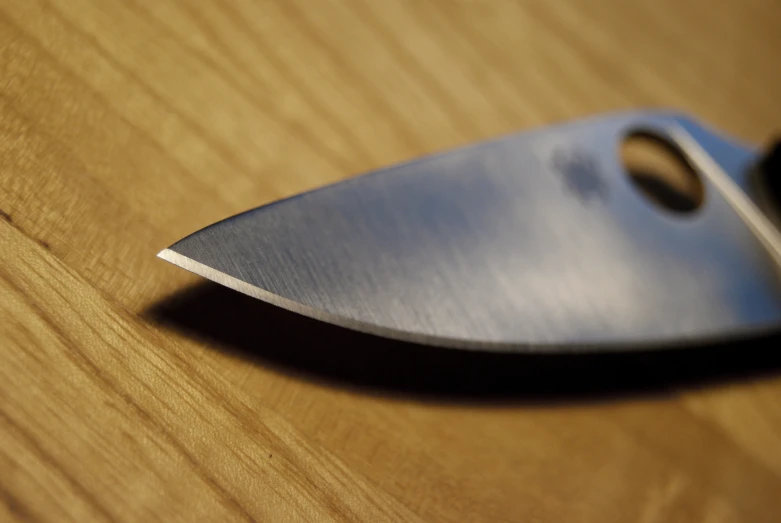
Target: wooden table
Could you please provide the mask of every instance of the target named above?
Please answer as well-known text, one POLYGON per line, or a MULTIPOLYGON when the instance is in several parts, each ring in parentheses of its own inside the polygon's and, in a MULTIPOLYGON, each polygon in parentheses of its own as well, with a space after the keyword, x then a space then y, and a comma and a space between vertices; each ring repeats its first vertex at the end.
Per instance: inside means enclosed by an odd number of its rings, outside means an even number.
POLYGON ((379 167, 509 132, 610 110, 661 106, 682 109, 741 139, 763 143, 781 122, 781 4, 776 0, 689 2, 674 0, 576 2, 434 1, 1 0, 0 10, 0 520, 94 521, 533 521, 558 522, 781 521, 781 380, 774 374, 606 397, 551 397, 535 387, 483 395, 478 381, 460 388, 434 365, 400 349, 406 364, 385 374, 369 369, 401 358, 352 339, 352 353, 334 346, 340 335, 247 302, 155 257, 157 251, 202 226, 267 202, 379 167), (429 369, 431 383, 414 372, 429 369))

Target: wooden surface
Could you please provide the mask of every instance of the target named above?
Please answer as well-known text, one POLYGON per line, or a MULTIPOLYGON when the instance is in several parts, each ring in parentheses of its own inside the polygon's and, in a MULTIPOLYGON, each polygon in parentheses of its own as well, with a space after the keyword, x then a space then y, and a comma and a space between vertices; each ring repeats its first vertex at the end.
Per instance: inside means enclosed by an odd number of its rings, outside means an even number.
POLYGON ((77 0, 0 0, 0 443, 0 520, 58 521, 343 521, 736 522, 781 520, 781 378, 771 376, 601 399, 542 400, 533 391, 485 400, 447 390, 430 391, 391 380, 382 388, 338 371, 325 338, 293 350, 300 334, 267 308, 239 322, 193 296, 234 299, 155 257, 157 251, 202 226, 257 205, 392 163, 508 132, 614 109, 655 106, 681 108, 741 139, 763 142, 781 123, 781 4, 776 0, 689 2, 674 0, 576 2, 443 1, 77 0))

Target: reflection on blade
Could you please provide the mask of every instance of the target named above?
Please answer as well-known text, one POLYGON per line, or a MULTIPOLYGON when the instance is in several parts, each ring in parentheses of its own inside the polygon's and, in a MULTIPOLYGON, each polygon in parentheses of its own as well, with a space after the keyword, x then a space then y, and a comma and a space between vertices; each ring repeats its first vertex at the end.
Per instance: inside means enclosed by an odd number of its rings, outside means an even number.
POLYGON ((781 303, 775 261, 766 251, 767 242, 741 216, 711 177, 729 175, 737 187, 743 187, 742 171, 753 158, 752 151, 724 141, 689 121, 666 114, 632 113, 611 116, 499 139, 390 168, 246 212, 203 229, 160 253, 161 257, 188 270, 255 297, 316 318, 376 334, 437 345, 500 350, 616 350, 750 333, 776 327, 781 320, 781 303), (617 160, 616 148, 621 135, 637 126, 697 140, 712 161, 701 167, 706 194, 703 206, 691 215, 669 215, 648 203, 628 181, 617 160))

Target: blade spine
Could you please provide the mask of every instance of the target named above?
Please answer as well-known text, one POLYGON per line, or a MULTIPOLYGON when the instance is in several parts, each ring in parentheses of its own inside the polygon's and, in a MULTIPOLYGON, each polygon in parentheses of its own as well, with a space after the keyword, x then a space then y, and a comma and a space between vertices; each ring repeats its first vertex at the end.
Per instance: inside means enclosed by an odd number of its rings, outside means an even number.
POLYGON ((189 233, 165 250, 172 250, 176 244, 223 222, 294 200, 300 198, 307 197, 319 192, 339 186, 345 186, 376 175, 443 157, 458 151, 464 151, 482 146, 489 143, 496 143, 512 139, 521 135, 531 135, 540 133, 560 127, 580 125, 586 125, 593 122, 607 121, 632 117, 644 117, 669 118, 673 121, 677 118, 687 118, 687 114, 668 108, 649 108, 645 109, 607 111, 601 114, 586 116, 570 120, 555 121, 545 125, 514 130, 461 145, 453 145, 429 152, 420 156, 410 157, 382 167, 371 170, 352 173, 343 178, 309 188, 278 199, 271 200, 256 206, 235 212, 189 233))

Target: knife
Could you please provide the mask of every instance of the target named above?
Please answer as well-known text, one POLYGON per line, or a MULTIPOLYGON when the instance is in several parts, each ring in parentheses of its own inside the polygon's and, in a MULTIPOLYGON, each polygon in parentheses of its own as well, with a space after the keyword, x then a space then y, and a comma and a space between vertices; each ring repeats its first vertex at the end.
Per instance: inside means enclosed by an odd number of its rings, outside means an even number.
POLYGON ((492 139, 382 169, 240 213, 191 234, 158 254, 160 258, 235 290, 289 310, 358 331, 421 344, 505 352, 590 352, 646 350, 772 333, 781 326, 781 236, 777 228, 779 147, 766 153, 724 135, 686 115, 662 111, 633 111, 600 115, 492 139), (653 200, 622 163, 621 145, 636 135, 663 142, 690 169, 699 191, 697 205, 663 207, 653 200))

